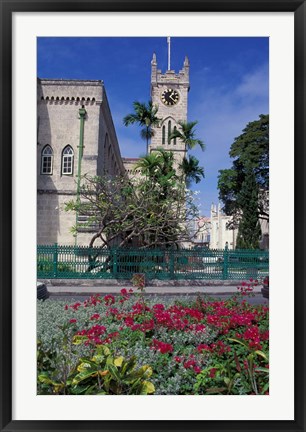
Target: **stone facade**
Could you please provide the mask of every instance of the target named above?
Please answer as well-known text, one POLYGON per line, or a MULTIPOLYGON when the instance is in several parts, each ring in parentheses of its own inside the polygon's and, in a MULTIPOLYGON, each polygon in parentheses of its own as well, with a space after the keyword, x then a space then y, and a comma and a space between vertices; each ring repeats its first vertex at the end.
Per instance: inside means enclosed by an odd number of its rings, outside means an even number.
POLYGON ((211 228, 210 237, 210 243, 209 245, 210 249, 224 249, 227 244, 229 249, 236 249, 236 241, 237 237, 238 229, 230 229, 227 227, 229 222, 231 221, 231 216, 224 215, 221 210, 221 206, 219 202, 218 206, 211 204, 210 220, 211 228))
POLYGON ((78 233, 77 239, 71 234, 70 229, 76 222, 74 214, 65 212, 65 203, 76 196, 78 172, 81 174, 100 175, 104 173, 111 175, 121 174, 125 172, 104 86, 102 81, 58 80, 39 79, 37 90, 37 224, 37 244, 51 244, 56 242, 67 245, 78 244, 88 244, 91 233, 78 233), (80 154, 81 120, 84 116, 83 139, 83 155, 80 154), (79 165, 79 156, 81 160, 79 165))
POLYGON ((172 133, 174 128, 181 129, 177 121, 187 121, 188 92, 190 87, 189 82, 189 61, 186 56, 182 69, 177 73, 173 70, 168 70, 164 73, 159 69, 157 69, 157 63, 156 56, 154 53, 151 63, 151 97, 153 104, 158 106, 158 111, 157 115, 161 120, 160 124, 153 129, 155 133, 151 140, 149 151, 151 152, 162 146, 166 150, 170 150, 174 152, 176 165, 180 163, 185 155, 186 151, 184 143, 180 139, 168 141, 169 127, 172 133), (165 105, 162 100, 162 94, 167 89, 173 89, 178 93, 179 97, 178 102, 173 105, 165 105))
MULTIPOLYGON (((70 229, 76 225, 76 215, 65 211, 65 205, 68 201, 77 197, 77 189, 78 175, 126 175, 137 178, 141 173, 132 171, 139 158, 122 158, 103 82, 99 80, 78 80, 38 79, 37 90, 37 243, 43 245, 57 243, 64 245, 88 245, 93 233, 87 232, 80 232, 74 237, 70 229)), ((156 57, 154 53, 151 65, 151 96, 153 104, 158 104, 158 117, 162 118, 149 147, 150 152, 162 147, 174 152, 176 168, 186 154, 185 146, 179 139, 168 142, 168 135, 175 127, 179 129, 178 121, 187 121, 187 108, 189 85, 189 62, 186 56, 182 69, 177 73, 171 69, 163 73, 157 67, 156 57), (175 89, 179 96, 178 101, 172 107, 164 104, 161 97, 164 89, 175 89)))
MULTIPOLYGON (((217 206, 212 203, 210 217, 200 216, 198 219, 194 220, 190 227, 190 230, 193 235, 193 239, 189 247, 206 247, 212 249, 224 249, 227 243, 228 249, 236 249, 238 229, 228 229, 227 225, 231 221, 231 217, 223 214, 220 209, 220 205, 217 206)), ((269 250, 269 225, 267 221, 260 221, 262 235, 259 244, 260 249, 265 250, 269 250)))

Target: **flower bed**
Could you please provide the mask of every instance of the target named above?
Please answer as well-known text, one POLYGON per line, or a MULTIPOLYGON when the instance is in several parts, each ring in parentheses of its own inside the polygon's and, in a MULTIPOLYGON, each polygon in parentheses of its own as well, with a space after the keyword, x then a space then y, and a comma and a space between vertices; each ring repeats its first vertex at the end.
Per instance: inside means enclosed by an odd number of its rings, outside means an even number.
POLYGON ((176 395, 199 394, 203 395, 216 394, 268 394, 269 382, 268 341, 268 307, 261 305, 256 306, 248 304, 247 297, 252 291, 252 283, 239 286, 238 294, 226 301, 212 301, 203 297, 192 299, 185 297, 174 302, 166 299, 154 298, 148 299, 143 294, 123 289, 119 296, 92 297, 81 303, 66 304, 61 301, 38 301, 38 394, 157 394, 176 395))

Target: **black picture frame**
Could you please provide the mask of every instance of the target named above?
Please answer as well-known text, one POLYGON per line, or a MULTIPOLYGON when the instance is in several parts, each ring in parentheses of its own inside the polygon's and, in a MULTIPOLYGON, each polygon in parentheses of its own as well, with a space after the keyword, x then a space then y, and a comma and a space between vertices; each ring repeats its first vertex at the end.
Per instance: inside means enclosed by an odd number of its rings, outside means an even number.
MULTIPOLYGON (((305 320, 304 316, 305 306, 304 284, 305 280, 305 268, 304 252, 305 236, 304 229, 305 213, 304 209, 305 183, 304 169, 305 163, 305 142, 306 54, 305 50, 306 38, 306 2, 299 0, 206 0, 184 2, 179 0, 155 1, 130 0, 96 1, 43 0, 21 1, 0 0, 1 24, 1 84, 0 101, 1 107, 0 178, 0 275, 1 281, 0 300, 1 316, 0 333, 1 337, 0 360, 0 419, 1 431, 33 431, 100 430, 104 432, 111 431, 164 431, 168 430, 183 431, 275 431, 305 431, 305 320), (294 24, 295 110, 295 124, 294 128, 295 138, 294 160, 295 166, 295 187, 294 191, 295 203, 294 231, 295 235, 294 295, 295 347, 294 359, 295 369, 295 419, 291 421, 186 421, 60 421, 56 420, 46 421, 12 421, 12 251, 12 81, 12 17, 14 12, 95 12, 93 11, 136 12, 192 12, 196 11, 217 12, 294 12, 294 24)), ((284 379, 287 371, 284 367, 284 379)))

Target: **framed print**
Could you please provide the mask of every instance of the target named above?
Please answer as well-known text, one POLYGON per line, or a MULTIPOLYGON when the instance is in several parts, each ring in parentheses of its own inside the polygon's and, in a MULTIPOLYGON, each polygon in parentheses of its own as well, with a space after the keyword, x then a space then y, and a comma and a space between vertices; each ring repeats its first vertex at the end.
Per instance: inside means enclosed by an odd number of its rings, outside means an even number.
POLYGON ((305 43, 305 1, 198 1, 187 3, 97 1, 93 2, 1 1, 1 258, 1 386, 1 430, 126 430, 271 430, 305 431, 304 399, 305 395, 304 247, 305 43), (93 192, 83 187, 85 179, 92 186, 99 176, 99 190, 107 191, 107 222, 105 226, 91 205, 93 192), (180 299, 168 307, 165 294, 167 286, 193 294, 193 301, 187 305, 180 299), (202 198, 205 213, 193 213, 187 224, 188 190, 202 198), (253 303, 224 297, 233 291, 233 283, 247 280, 239 288, 243 294, 255 291, 253 303), (183 180, 184 221, 170 197, 179 195, 179 178, 183 180), (197 289, 201 286, 211 295, 218 285, 221 301, 203 300, 197 289), (133 304, 124 285, 137 287, 137 300, 133 304), (250 222, 255 213, 268 220, 270 203, 271 223, 250 222), (184 163, 197 169, 180 177, 176 166, 183 170, 184 163), (137 115, 144 109, 152 110, 149 124, 137 115), (160 302, 150 305, 144 294, 156 294, 160 302), (260 284, 269 292, 269 301, 262 298, 260 284), (248 206, 235 207, 243 195, 248 206), (62 331, 62 345, 56 345, 58 333, 62 331), (167 213, 160 205, 167 195, 167 213), (147 283, 153 272, 157 285, 147 283), (169 243, 180 243, 175 254, 169 243), (141 139, 135 124, 142 126, 141 139), (225 213, 216 202, 222 199, 225 213), (40 297, 51 293, 51 300, 40 297), (132 374, 123 376, 129 367, 132 374), (139 103, 148 98, 149 105, 139 103))

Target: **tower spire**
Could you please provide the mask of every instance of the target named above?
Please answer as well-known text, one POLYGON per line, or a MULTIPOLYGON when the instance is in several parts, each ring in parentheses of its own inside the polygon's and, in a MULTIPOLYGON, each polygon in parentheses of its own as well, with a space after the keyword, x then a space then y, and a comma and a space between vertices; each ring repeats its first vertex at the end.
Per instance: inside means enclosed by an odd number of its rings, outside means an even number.
POLYGON ((168 70, 170 70, 170 52, 171 44, 170 37, 167 37, 168 51, 168 70))

